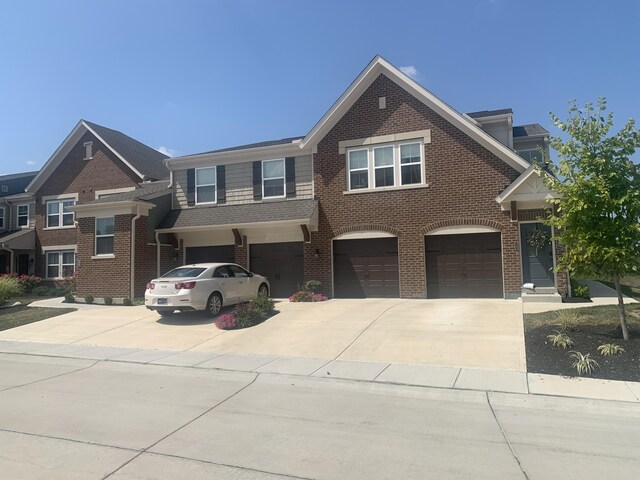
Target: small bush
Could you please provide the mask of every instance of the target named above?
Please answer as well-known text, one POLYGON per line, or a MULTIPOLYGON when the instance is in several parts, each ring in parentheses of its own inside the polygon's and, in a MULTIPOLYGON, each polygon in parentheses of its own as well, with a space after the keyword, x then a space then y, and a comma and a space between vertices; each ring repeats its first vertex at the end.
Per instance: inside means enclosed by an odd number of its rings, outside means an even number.
POLYGON ((64 302, 67 303, 75 303, 75 296, 71 293, 69 292, 65 294, 64 298, 64 302))
POLYGON ((305 290, 300 291, 295 293, 289 297, 289 302, 319 302, 328 300, 328 298, 321 294, 313 293, 309 291, 305 290))
POLYGON ((569 347, 573 347, 574 343, 572 339, 567 335, 563 333, 556 331, 556 334, 547 335, 547 339, 552 342, 553 346, 556 347, 566 349, 569 347))
POLYGON ((128 306, 133 306, 133 301, 129 298, 124 298, 123 301, 123 305, 128 306))
POLYGON ((306 292, 316 293, 320 290, 322 285, 320 281, 314 280, 308 280, 304 285, 303 290, 308 291, 306 292))
POLYGON ((568 354, 574 361, 572 367, 576 368, 578 375, 586 374, 591 375, 595 369, 600 367, 597 361, 591 357, 589 353, 583 355, 581 352, 572 351, 568 354))
POLYGON ((233 314, 224 314, 218 316, 215 321, 215 325, 220 329, 226 330, 233 329, 237 327, 237 320, 233 314))
POLYGON ((49 290, 49 295, 55 296, 57 297, 61 296, 65 296, 68 293, 70 293, 69 290, 68 290, 64 288, 55 288, 49 290))
POLYGON ((562 331, 574 331, 579 323, 579 318, 578 314, 574 311, 569 309, 559 310, 556 315, 557 323, 562 331))
POLYGON ((88 295, 84 297, 85 302, 88 304, 92 304, 94 301, 94 297, 92 295, 88 295))
POLYGON ((625 353, 625 349, 621 346, 613 343, 609 343, 607 344, 603 344, 597 347, 598 352, 603 356, 611 356, 625 353))
POLYGON ((5 303, 12 297, 17 296, 23 293, 24 289, 22 285, 15 278, 7 277, 0 278, 0 305, 5 303))
POLYGON ((50 291, 50 288, 45 286, 38 286, 34 288, 33 289, 31 293, 37 296, 45 296, 49 295, 50 291))
POLYGON ((233 311, 233 315, 236 320, 236 326, 239 328, 246 328, 255 325, 261 316, 256 310, 250 302, 244 302, 236 305, 233 311))
POLYGON ((36 287, 41 283, 41 278, 37 276, 33 275, 19 275, 18 273, 0 274, 0 278, 14 278, 23 289, 23 293, 30 293, 34 287, 36 287))
POLYGON ((269 297, 265 295, 259 294, 255 298, 251 300, 251 307, 261 316, 265 316, 274 311, 275 306, 275 302, 269 297))
POLYGON ((586 285, 580 284, 576 284, 572 291, 574 297, 586 298, 590 298, 590 291, 588 286, 586 285))
POLYGON ((104 304, 107 305, 112 305, 113 303, 113 298, 108 296, 106 297, 104 297, 104 304))

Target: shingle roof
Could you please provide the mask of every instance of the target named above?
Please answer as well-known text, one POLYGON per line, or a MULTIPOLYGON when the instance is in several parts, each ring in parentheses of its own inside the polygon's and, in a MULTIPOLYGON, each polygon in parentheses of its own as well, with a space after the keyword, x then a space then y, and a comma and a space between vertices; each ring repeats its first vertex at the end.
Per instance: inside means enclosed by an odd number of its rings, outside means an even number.
POLYGON ((511 108, 504 108, 506 109, 489 110, 479 111, 475 112, 467 113, 467 115, 473 118, 479 118, 505 114, 510 113, 512 114, 513 112, 511 108))
POLYGON ((110 195, 87 203, 90 204, 97 204, 110 203, 119 201, 136 200, 144 200, 146 196, 161 192, 166 190, 166 194, 170 194, 171 190, 169 187, 169 180, 162 180, 164 181, 153 182, 146 184, 142 184, 141 188, 126 192, 110 195))
POLYGON ((550 133, 539 124, 535 123, 534 124, 530 124, 518 126, 513 126, 513 137, 523 137, 535 135, 547 135, 550 133))
POLYGON ((106 142, 147 179, 158 180, 169 178, 169 172, 162 161, 170 157, 118 131, 104 127, 85 120, 83 121, 92 129, 106 142))
POLYGON ((231 147, 220 149, 188 155, 189 157, 193 156, 209 154, 226 152, 240 150, 255 148, 290 144, 297 140, 301 140, 305 136, 299 136, 295 137, 290 137, 276 140, 272 140, 254 143, 231 147))
POLYGON ((26 187, 36 175, 39 172, 26 172, 16 174, 4 175, 0 176, 0 197, 4 197, 9 195, 13 195, 24 192, 26 187), (4 193, 2 186, 6 186, 8 190, 4 193))
POLYGON ((311 218, 318 204, 318 200, 310 199, 295 200, 226 206, 201 207, 176 210, 172 210, 163 220, 157 228, 162 229, 190 227, 234 225, 253 223, 264 223, 289 220, 299 220, 303 223, 311 218))

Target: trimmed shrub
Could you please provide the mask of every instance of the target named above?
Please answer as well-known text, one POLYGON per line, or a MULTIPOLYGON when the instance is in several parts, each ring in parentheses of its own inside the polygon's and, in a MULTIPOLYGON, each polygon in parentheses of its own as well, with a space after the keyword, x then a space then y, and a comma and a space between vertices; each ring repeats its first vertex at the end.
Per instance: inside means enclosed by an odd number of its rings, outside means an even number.
POLYGON ((31 293, 37 296, 45 296, 49 295, 50 289, 49 287, 43 286, 38 286, 34 288, 33 289, 31 293))
POLYGON ((0 278, 0 305, 5 303, 12 297, 17 296, 23 293, 24 289, 22 285, 15 278, 9 277, 0 278))
POLYGON ((319 302, 328 300, 328 297, 321 294, 313 293, 309 291, 305 290, 300 291, 295 293, 289 297, 289 302, 319 302))
POLYGON ((265 295, 258 294, 255 298, 251 300, 251 306, 258 314, 258 315, 263 317, 273 312, 275 308, 275 302, 269 297, 265 295))
POLYGON ((214 322, 216 326, 220 329, 226 330, 235 329, 237 326, 237 320, 233 314, 224 314, 218 316, 214 322))
POLYGON ((309 280, 303 285, 303 290, 308 292, 315 293, 316 293, 321 289, 322 285, 320 281, 314 280, 309 280))
POLYGON ((236 326, 239 328, 246 328, 255 325, 261 316, 252 305, 250 302, 244 302, 236 305, 233 311, 233 315, 236 320, 236 326))
POLYGON ((88 295, 84 297, 85 302, 88 304, 92 304, 94 301, 94 297, 92 295, 88 295))
POLYGON ((108 296, 106 297, 104 297, 104 304, 107 305, 112 305, 113 303, 113 298, 108 296))
POLYGON ((577 297, 586 298, 590 298, 590 291, 588 285, 578 284, 573 288, 573 296, 577 297))
POLYGON ((131 299, 129 298, 124 298, 123 301, 123 305, 128 306, 133 306, 133 303, 131 299))
POLYGON ((64 299, 64 303, 75 303, 75 296, 71 293, 69 292, 65 294, 64 299))
POLYGON ((37 276, 33 275, 19 275, 18 273, 0 274, 0 278, 14 278, 23 289, 23 293, 30 293, 34 287, 36 287, 41 283, 41 278, 37 276))

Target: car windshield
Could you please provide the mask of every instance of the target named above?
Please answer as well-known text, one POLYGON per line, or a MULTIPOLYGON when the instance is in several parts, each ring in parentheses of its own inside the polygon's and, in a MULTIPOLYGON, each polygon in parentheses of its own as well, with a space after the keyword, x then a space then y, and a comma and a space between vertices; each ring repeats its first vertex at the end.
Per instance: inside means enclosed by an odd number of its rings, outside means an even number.
POLYGON ((173 270, 169 272, 162 276, 162 278, 174 278, 178 277, 182 278, 191 277, 196 277, 203 273, 207 268, 187 267, 181 267, 173 270))

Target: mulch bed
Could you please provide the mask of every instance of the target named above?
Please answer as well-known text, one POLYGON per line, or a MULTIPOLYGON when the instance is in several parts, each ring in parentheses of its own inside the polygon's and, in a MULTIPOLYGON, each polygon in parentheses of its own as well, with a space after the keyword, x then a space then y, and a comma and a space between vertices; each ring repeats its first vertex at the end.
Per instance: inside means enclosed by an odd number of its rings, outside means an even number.
POLYGON ((630 331, 630 339, 626 342, 622 339, 619 327, 596 325, 577 325, 574 330, 564 332, 575 342, 574 346, 565 350, 553 346, 547 336, 561 329, 556 325, 544 325, 525 328, 525 336, 527 363, 527 368, 530 373, 539 373, 570 376, 577 376, 576 370, 572 365, 573 361, 567 353, 572 350, 578 351, 584 354, 589 353, 599 364, 601 368, 596 368, 591 376, 597 378, 615 380, 640 381, 640 331, 636 329, 630 331), (602 356, 597 352, 597 347, 606 343, 614 343, 622 346, 626 350, 623 354, 612 356, 602 356))

